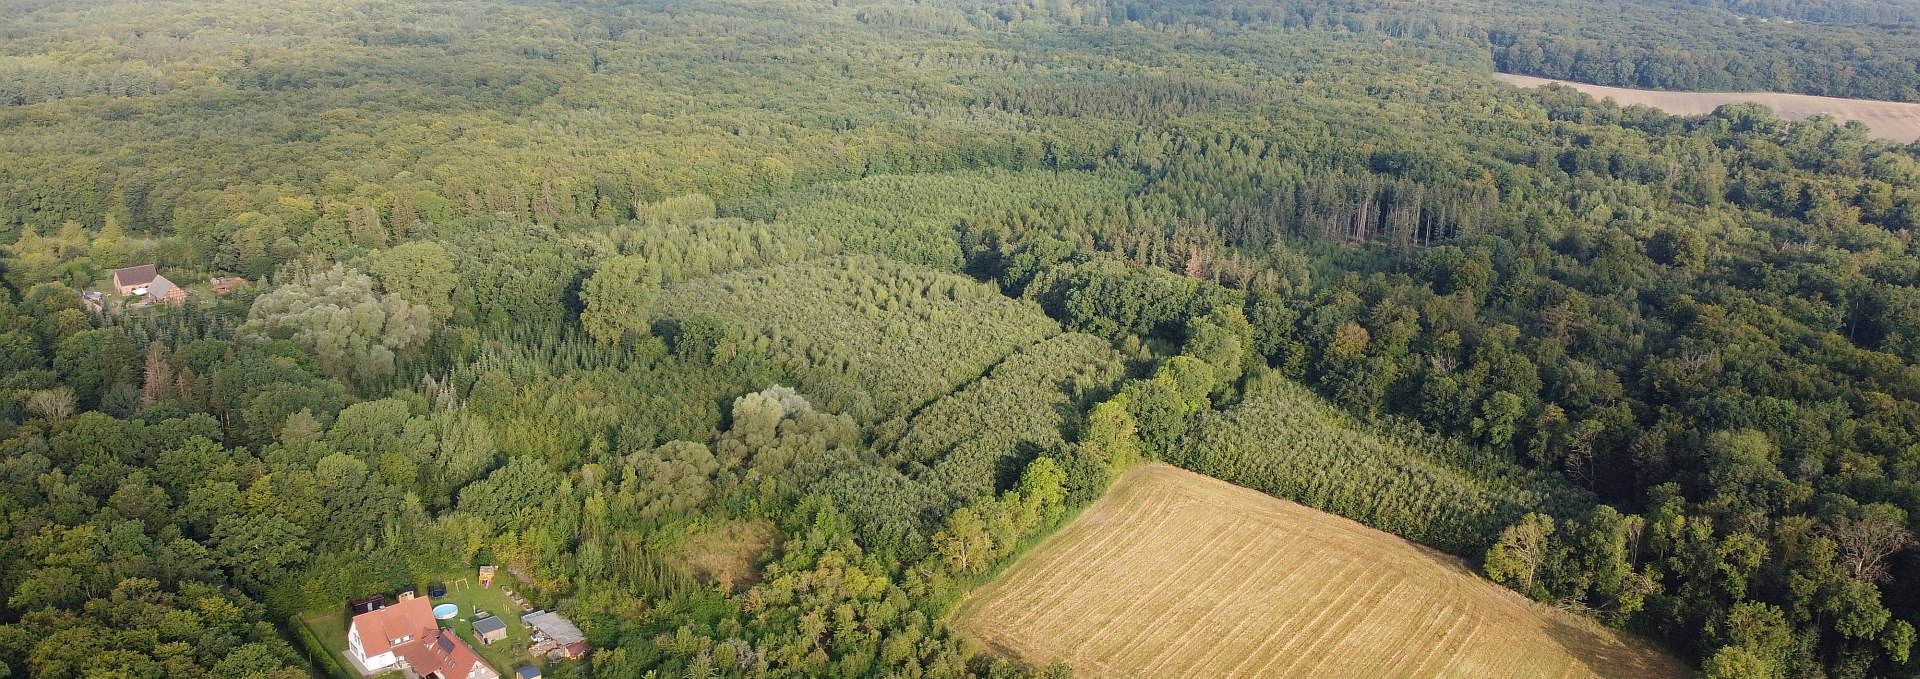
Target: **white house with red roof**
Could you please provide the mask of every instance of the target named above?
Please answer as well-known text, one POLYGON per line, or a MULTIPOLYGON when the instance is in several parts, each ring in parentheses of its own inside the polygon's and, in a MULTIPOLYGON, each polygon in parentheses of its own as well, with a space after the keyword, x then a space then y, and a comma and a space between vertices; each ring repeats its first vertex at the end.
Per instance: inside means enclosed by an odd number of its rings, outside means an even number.
POLYGON ((359 667, 370 673, 401 664, 423 679, 498 679, 499 674, 481 660, 475 651, 450 630, 441 629, 434 617, 429 599, 417 596, 388 607, 354 616, 348 632, 348 653, 359 667))

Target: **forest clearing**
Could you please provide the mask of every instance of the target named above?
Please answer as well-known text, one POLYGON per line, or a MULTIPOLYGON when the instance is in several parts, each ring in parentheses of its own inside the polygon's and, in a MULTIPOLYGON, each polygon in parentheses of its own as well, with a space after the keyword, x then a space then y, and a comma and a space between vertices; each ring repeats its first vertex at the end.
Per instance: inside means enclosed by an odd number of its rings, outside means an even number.
POLYGON ((1708 114, 1724 104, 1751 102, 1765 105, 1781 118, 1797 120, 1823 113, 1831 115, 1840 121, 1858 120, 1869 126, 1875 137, 1903 143, 1920 140, 1920 103, 1911 103, 1829 97, 1771 92, 1738 92, 1728 93, 1645 90, 1594 85, 1568 81, 1501 73, 1495 77, 1519 87, 1531 88, 1553 83, 1565 85, 1599 99, 1611 98, 1623 106, 1637 104, 1658 108, 1670 114, 1688 116, 1708 114))
POLYGON ((1161 676, 1464 677, 1686 677, 1685 667, 1644 643, 1564 611, 1555 610, 1478 577, 1461 560, 1349 520, 1170 466, 1147 463, 1120 477, 1106 496, 979 591, 956 612, 956 623, 975 641, 1038 666, 1064 660, 1081 677, 1161 676))

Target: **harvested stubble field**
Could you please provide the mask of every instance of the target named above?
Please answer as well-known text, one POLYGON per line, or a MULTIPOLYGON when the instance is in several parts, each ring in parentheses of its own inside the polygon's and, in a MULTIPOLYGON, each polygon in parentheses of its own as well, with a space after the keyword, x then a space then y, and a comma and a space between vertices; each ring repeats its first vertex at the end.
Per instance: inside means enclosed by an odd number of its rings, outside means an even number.
POLYGON ((1550 83, 1566 85, 1598 99, 1612 98, 1621 105, 1641 104, 1676 115, 1700 115, 1710 113, 1723 104, 1754 102, 1768 106, 1778 117, 1797 120, 1821 113, 1830 114, 1839 121, 1859 120, 1869 126, 1875 137, 1907 144, 1920 138, 1920 104, 1767 92, 1717 93, 1645 90, 1611 87, 1509 74, 1495 74, 1502 80, 1520 87, 1536 87, 1550 83))
POLYGON ((1570 613, 1547 608, 1475 575, 1461 560, 1346 519, 1173 467, 1156 464, 1137 467, 1116 482, 1108 495, 972 596, 953 616, 961 629, 987 647, 1038 666, 1064 660, 1081 677, 1290 677, 1659 678, 1688 676, 1687 668, 1650 646, 1570 613))

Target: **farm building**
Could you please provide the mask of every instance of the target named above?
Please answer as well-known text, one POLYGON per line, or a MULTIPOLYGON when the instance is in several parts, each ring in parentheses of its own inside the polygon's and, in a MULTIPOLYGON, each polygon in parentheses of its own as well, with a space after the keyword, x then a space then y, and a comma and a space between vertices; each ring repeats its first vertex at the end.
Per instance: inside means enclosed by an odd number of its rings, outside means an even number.
POLYGON ((502 619, 494 615, 474 620, 472 626, 475 635, 481 643, 485 644, 504 640, 506 636, 506 626, 502 619))
POLYGON ((185 289, 178 286, 164 276, 158 274, 153 264, 115 270, 111 279, 119 295, 142 297, 146 302, 173 305, 184 303, 187 299, 187 293, 185 289))
POLYGON ((158 275, 154 265, 149 264, 140 266, 123 268, 115 270, 112 275, 112 281, 119 295, 132 295, 136 289, 148 287, 158 275))
POLYGON ((184 303, 187 299, 186 290, 175 285, 165 277, 157 275, 147 289, 144 298, 148 303, 157 303, 175 306, 184 303))
POLYGON ((535 630, 535 640, 536 646, 549 643, 564 651, 565 656, 570 659, 578 659, 584 657, 588 649, 584 635, 576 625, 566 618, 558 614, 544 611, 537 611, 523 616, 522 621, 535 630))

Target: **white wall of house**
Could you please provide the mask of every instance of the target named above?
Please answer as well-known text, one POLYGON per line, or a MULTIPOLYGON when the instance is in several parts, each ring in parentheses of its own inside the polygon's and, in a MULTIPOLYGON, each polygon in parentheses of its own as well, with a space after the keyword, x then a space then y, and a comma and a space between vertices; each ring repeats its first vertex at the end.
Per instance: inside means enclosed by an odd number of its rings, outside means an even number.
POLYGON ((366 654, 357 625, 350 627, 348 638, 350 649, 355 658, 359 659, 362 665, 370 670, 377 670, 395 664, 396 660, 392 650, 369 658, 366 654))

